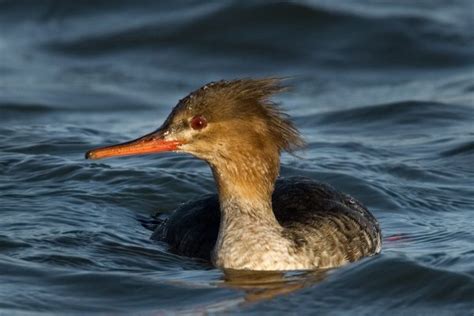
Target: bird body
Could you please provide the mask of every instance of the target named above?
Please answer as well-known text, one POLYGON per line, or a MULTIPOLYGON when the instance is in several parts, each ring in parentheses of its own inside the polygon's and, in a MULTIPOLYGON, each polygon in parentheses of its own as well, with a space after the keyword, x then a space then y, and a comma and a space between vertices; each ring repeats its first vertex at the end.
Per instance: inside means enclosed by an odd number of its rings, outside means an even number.
POLYGON ((160 224, 152 236, 153 239, 167 242, 173 251, 179 254, 211 260, 215 266, 225 269, 248 270, 304 270, 335 267, 381 252, 381 234, 377 221, 361 203, 346 194, 338 192, 330 186, 305 178, 278 179, 281 151, 291 152, 303 146, 304 142, 290 120, 270 99, 272 95, 285 89, 278 79, 243 79, 208 84, 192 93, 178 103, 162 126, 156 131, 130 142, 89 151, 85 156, 90 159, 170 151, 189 153, 207 162, 212 171, 219 193, 183 205, 170 215, 169 219, 160 224))
POLYGON ((276 229, 265 229, 265 220, 249 215, 244 221, 240 213, 236 218, 235 223, 229 223, 232 227, 223 230, 221 234, 221 249, 217 249, 216 244, 221 223, 221 214, 218 195, 211 194, 184 204, 158 225, 152 235, 152 239, 168 243, 173 252, 187 256, 213 261, 215 265, 236 269, 259 270, 286 270, 303 269, 328 268, 342 265, 379 252, 381 248, 381 233, 376 220, 362 204, 351 196, 337 191, 329 185, 303 177, 291 177, 277 179, 272 198, 273 212, 280 227, 276 229), (228 244, 222 243, 226 239, 228 244))

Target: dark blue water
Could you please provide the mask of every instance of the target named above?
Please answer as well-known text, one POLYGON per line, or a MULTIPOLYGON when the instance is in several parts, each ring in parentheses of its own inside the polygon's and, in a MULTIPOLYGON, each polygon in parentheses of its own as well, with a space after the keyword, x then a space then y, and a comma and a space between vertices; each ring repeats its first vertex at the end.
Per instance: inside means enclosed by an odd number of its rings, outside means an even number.
POLYGON ((0 314, 55 313, 157 314, 163 312, 204 313, 227 312, 344 315, 472 315, 474 307, 474 6, 472 0, 388 1, 295 1, 290 3, 254 1, 173 2, 145 1, 11 1, 0 1, 0 314), (210 80, 266 75, 291 76, 292 91, 278 97, 307 140, 309 146, 296 157, 283 155, 282 175, 302 175, 327 182, 365 202, 380 221, 385 238, 382 254, 326 273, 245 276, 233 281, 208 264, 168 253, 166 245, 149 241, 150 232, 139 221, 159 211, 170 212, 179 204, 216 189, 207 165, 188 156, 171 154, 115 159, 93 162, 82 159, 86 149, 132 139, 159 126, 177 100, 210 80))

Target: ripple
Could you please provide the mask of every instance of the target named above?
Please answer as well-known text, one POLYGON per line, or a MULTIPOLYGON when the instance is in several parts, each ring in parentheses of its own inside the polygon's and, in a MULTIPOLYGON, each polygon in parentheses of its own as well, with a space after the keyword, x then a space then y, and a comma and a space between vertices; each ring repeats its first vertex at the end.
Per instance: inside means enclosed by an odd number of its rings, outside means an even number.
POLYGON ((86 258, 75 256, 70 256, 54 254, 51 255, 41 254, 42 255, 30 256, 22 258, 23 260, 40 263, 57 266, 67 267, 74 268, 83 268, 88 266, 92 267, 96 265, 95 262, 86 258))
POLYGON ((461 121, 470 122, 474 117, 474 113, 470 107, 458 105, 421 101, 405 101, 385 104, 365 106, 352 109, 336 111, 318 115, 316 116, 322 124, 331 125, 343 125, 364 124, 366 127, 383 124, 387 126, 394 126, 401 129, 409 127, 418 128, 419 124, 423 124, 424 128, 437 128, 448 125, 457 124, 461 121))
POLYGON ((440 155, 444 157, 448 157, 462 155, 467 155, 472 156, 474 153, 474 142, 466 142, 461 144, 454 146, 456 147, 441 152, 440 155))
POLYGON ((438 306, 443 306, 446 315, 461 314, 469 311, 472 306, 471 299, 474 288, 474 278, 468 274, 460 273, 423 266, 405 258, 395 257, 393 253, 366 260, 358 264, 336 271, 330 276, 331 282, 324 282, 312 288, 305 289, 296 297, 281 297, 271 302, 264 302, 255 306, 250 306, 243 311, 249 312, 266 311, 271 313, 282 309, 288 312, 297 307, 304 310, 316 310, 322 313, 329 313, 334 314, 345 313, 349 310, 356 314, 360 312, 373 314, 390 313, 398 313, 403 309, 403 313, 418 314, 431 311, 438 306), (364 292, 363 296, 359 297, 356 307, 352 299, 355 289, 364 292), (338 292, 338 297, 329 297, 328 293, 338 292))
POLYGON ((0 107, 2 108, 2 111, 9 112, 15 112, 20 114, 23 113, 46 113, 52 111, 53 109, 50 105, 35 104, 13 103, 0 103, 0 107))
POLYGON ((114 1, 0 0, 0 73, 0 314, 48 313, 92 314, 243 313, 264 314, 399 314, 472 315, 474 240, 472 229, 474 201, 472 75, 473 60, 471 0, 395 3, 371 1, 239 2, 210 2, 114 1), (289 109, 310 144, 301 157, 283 155, 281 172, 284 177, 300 175, 323 181, 353 195, 370 207, 382 226, 385 237, 382 254, 314 277, 293 272, 269 278, 259 273, 238 282, 203 262, 170 254, 167 244, 150 241, 150 233, 139 222, 160 210, 164 215, 188 200, 216 190, 208 165, 189 156, 168 154, 94 161, 84 161, 84 152, 93 147, 127 140, 154 126, 153 120, 165 117, 168 106, 201 83, 212 80, 265 75, 296 76, 295 93, 277 98, 289 109))
POLYGON ((427 66, 456 65, 470 62, 469 38, 465 38, 458 28, 423 16, 402 15, 378 17, 314 5, 282 3, 257 3, 252 5, 238 4, 217 5, 195 8, 201 14, 190 19, 178 19, 170 17, 145 22, 141 25, 131 25, 128 29, 118 23, 115 30, 90 34, 81 34, 80 38, 55 39, 44 45, 48 50, 70 55, 99 55, 113 52, 159 48, 166 46, 181 47, 189 50, 204 51, 210 54, 219 52, 226 55, 247 54, 254 56, 265 51, 272 51, 270 58, 276 60, 293 60, 296 64, 300 58, 308 58, 308 51, 312 51, 313 56, 325 61, 320 66, 327 64, 349 66, 355 63, 391 67, 410 63, 427 66), (341 41, 334 37, 325 34, 342 33, 348 29, 352 30, 352 36, 341 41), (228 38, 228 32, 237 32, 246 36, 228 38), (277 38, 270 36, 276 32, 285 32, 286 36, 277 38), (436 43, 443 39, 445 46, 442 50, 436 43), (332 54, 327 54, 317 47, 324 46, 332 54), (219 41, 219 51, 213 50, 215 41, 219 41), (405 47, 402 55, 395 47, 405 47), (351 51, 350 57, 343 52, 351 51))
POLYGON ((5 252, 10 250, 14 250, 31 247, 31 245, 25 242, 14 240, 13 240, 7 236, 4 236, 0 235, 0 251, 5 252))

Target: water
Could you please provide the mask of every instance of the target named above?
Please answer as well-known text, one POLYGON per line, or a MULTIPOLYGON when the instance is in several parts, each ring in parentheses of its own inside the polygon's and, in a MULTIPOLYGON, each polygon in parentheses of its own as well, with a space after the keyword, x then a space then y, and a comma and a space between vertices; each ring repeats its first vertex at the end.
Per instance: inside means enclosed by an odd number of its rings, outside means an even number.
POLYGON ((474 140, 474 10, 472 1, 298 1, 290 3, 251 1, 184 1, 175 3, 152 1, 11 1, 0 1, 0 314, 47 313, 140 313, 145 315, 166 312, 206 313, 223 312, 323 314, 335 315, 400 314, 471 315, 474 309, 474 140), (149 241, 150 234, 139 222, 158 211, 172 211, 178 204, 215 190, 208 166, 188 156, 171 154, 114 159, 95 162, 82 159, 85 150, 134 138, 158 127, 178 100, 207 81, 262 75, 291 76, 292 91, 278 97, 306 138, 308 147, 296 157, 283 155, 282 175, 302 175, 325 181, 365 202, 380 221, 384 235, 383 254, 325 273, 243 276, 225 279, 223 273, 205 263, 170 254, 165 245, 149 241))

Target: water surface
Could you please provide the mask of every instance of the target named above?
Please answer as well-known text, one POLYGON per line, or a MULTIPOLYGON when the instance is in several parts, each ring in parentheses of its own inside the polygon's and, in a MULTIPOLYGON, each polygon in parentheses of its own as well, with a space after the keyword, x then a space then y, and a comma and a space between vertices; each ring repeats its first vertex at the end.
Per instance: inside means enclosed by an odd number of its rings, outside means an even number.
POLYGON ((465 315, 473 313, 474 289, 474 126, 474 64, 473 5, 470 0, 444 1, 318 1, 289 2, 231 1, 161 3, 156 1, 0 1, 0 313, 131 313, 154 314, 162 312, 253 312, 349 315, 410 314, 465 315), (168 253, 166 245, 150 241, 150 234, 139 221, 158 212, 169 212, 185 201, 216 190, 208 166, 189 156, 172 154, 93 161, 83 160, 85 150, 134 138, 158 127, 179 99, 208 81, 267 75, 291 76, 292 91, 278 97, 309 144, 298 156, 282 156, 282 176, 301 175, 329 183, 363 201, 380 221, 385 239, 382 254, 329 272, 224 277, 222 272, 205 263, 168 253))

